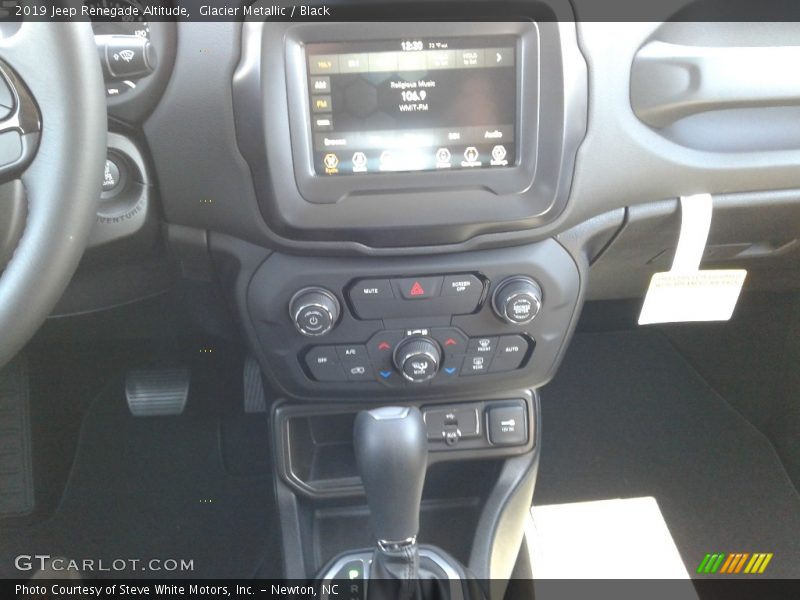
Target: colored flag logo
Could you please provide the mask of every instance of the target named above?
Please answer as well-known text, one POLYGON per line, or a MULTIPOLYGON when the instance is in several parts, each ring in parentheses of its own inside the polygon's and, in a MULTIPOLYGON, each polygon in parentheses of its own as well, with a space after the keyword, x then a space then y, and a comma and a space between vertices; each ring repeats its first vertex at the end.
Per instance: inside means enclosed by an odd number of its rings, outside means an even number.
POLYGON ((699 574, 762 574, 766 569, 773 556, 773 553, 710 553, 705 556, 695 571, 699 574))

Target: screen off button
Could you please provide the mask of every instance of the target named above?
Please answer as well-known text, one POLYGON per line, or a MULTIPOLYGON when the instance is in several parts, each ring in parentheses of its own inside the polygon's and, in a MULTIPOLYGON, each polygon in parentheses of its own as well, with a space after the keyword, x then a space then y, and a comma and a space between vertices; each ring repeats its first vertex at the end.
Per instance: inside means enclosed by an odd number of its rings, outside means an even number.
POLYGON ((441 296, 454 296, 463 297, 467 296, 480 298, 483 287, 482 282, 476 277, 472 275, 454 275, 450 276, 446 276, 443 283, 441 296))

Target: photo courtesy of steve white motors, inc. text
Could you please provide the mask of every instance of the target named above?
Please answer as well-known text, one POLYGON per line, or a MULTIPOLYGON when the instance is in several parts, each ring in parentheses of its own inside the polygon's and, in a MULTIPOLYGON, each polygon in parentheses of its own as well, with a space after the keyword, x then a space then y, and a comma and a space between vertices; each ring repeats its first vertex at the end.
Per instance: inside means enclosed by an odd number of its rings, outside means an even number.
POLYGON ((258 593, 269 593, 273 596, 289 596, 293 598, 315 597, 319 591, 324 596, 337 596, 340 592, 344 593, 345 585, 336 583, 322 586, 318 589, 311 585, 295 585, 273 584, 267 586, 255 587, 251 585, 165 584, 142 584, 138 585, 120 584, 109 584, 105 585, 69 583, 62 582, 56 583, 17 584, 14 591, 17 596, 33 596, 37 597, 56 596, 81 597, 138 596, 190 596, 235 597, 251 595, 258 593))
POLYGON ((113 584, 102 585, 69 583, 61 582, 45 584, 16 584, 15 589, 16 595, 35 596, 103 597, 114 596, 147 596, 151 595, 162 596, 180 595, 201 596, 227 596, 252 593, 247 591, 244 586, 235 586, 235 590, 228 586, 220 586, 197 584, 184 585, 168 584, 141 585, 113 584))

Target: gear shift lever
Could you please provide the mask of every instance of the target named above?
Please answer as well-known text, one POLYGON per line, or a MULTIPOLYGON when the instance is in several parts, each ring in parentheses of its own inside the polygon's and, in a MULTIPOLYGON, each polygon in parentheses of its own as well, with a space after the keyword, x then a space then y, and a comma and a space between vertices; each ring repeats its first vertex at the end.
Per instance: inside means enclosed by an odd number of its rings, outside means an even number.
POLYGON ((379 548, 383 551, 400 549, 404 546, 414 546, 418 532, 420 505, 427 464, 427 432, 421 413, 416 407, 386 407, 358 413, 354 429, 354 443, 357 462, 366 493, 379 548))
POLYGON ((377 545, 373 552, 363 551, 347 553, 336 558, 323 570, 322 581, 329 581, 338 576, 347 565, 358 560, 368 571, 367 600, 425 600, 457 598, 483 598, 457 581, 466 580, 466 569, 441 549, 431 546, 417 547, 416 539, 419 529, 420 506, 427 465, 427 429, 419 410, 414 407, 386 407, 358 413, 354 428, 354 444, 357 463, 365 489, 377 545))

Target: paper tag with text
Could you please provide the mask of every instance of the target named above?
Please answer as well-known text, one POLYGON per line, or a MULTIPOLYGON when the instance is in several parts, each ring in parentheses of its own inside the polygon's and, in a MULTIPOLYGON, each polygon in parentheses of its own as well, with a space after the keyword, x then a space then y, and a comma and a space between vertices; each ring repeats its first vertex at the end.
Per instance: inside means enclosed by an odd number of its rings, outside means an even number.
POLYGON ((725 321, 731 318, 746 276, 746 270, 704 270, 685 272, 674 271, 655 273, 651 280, 638 322, 641 325, 659 323, 710 321, 725 321))

